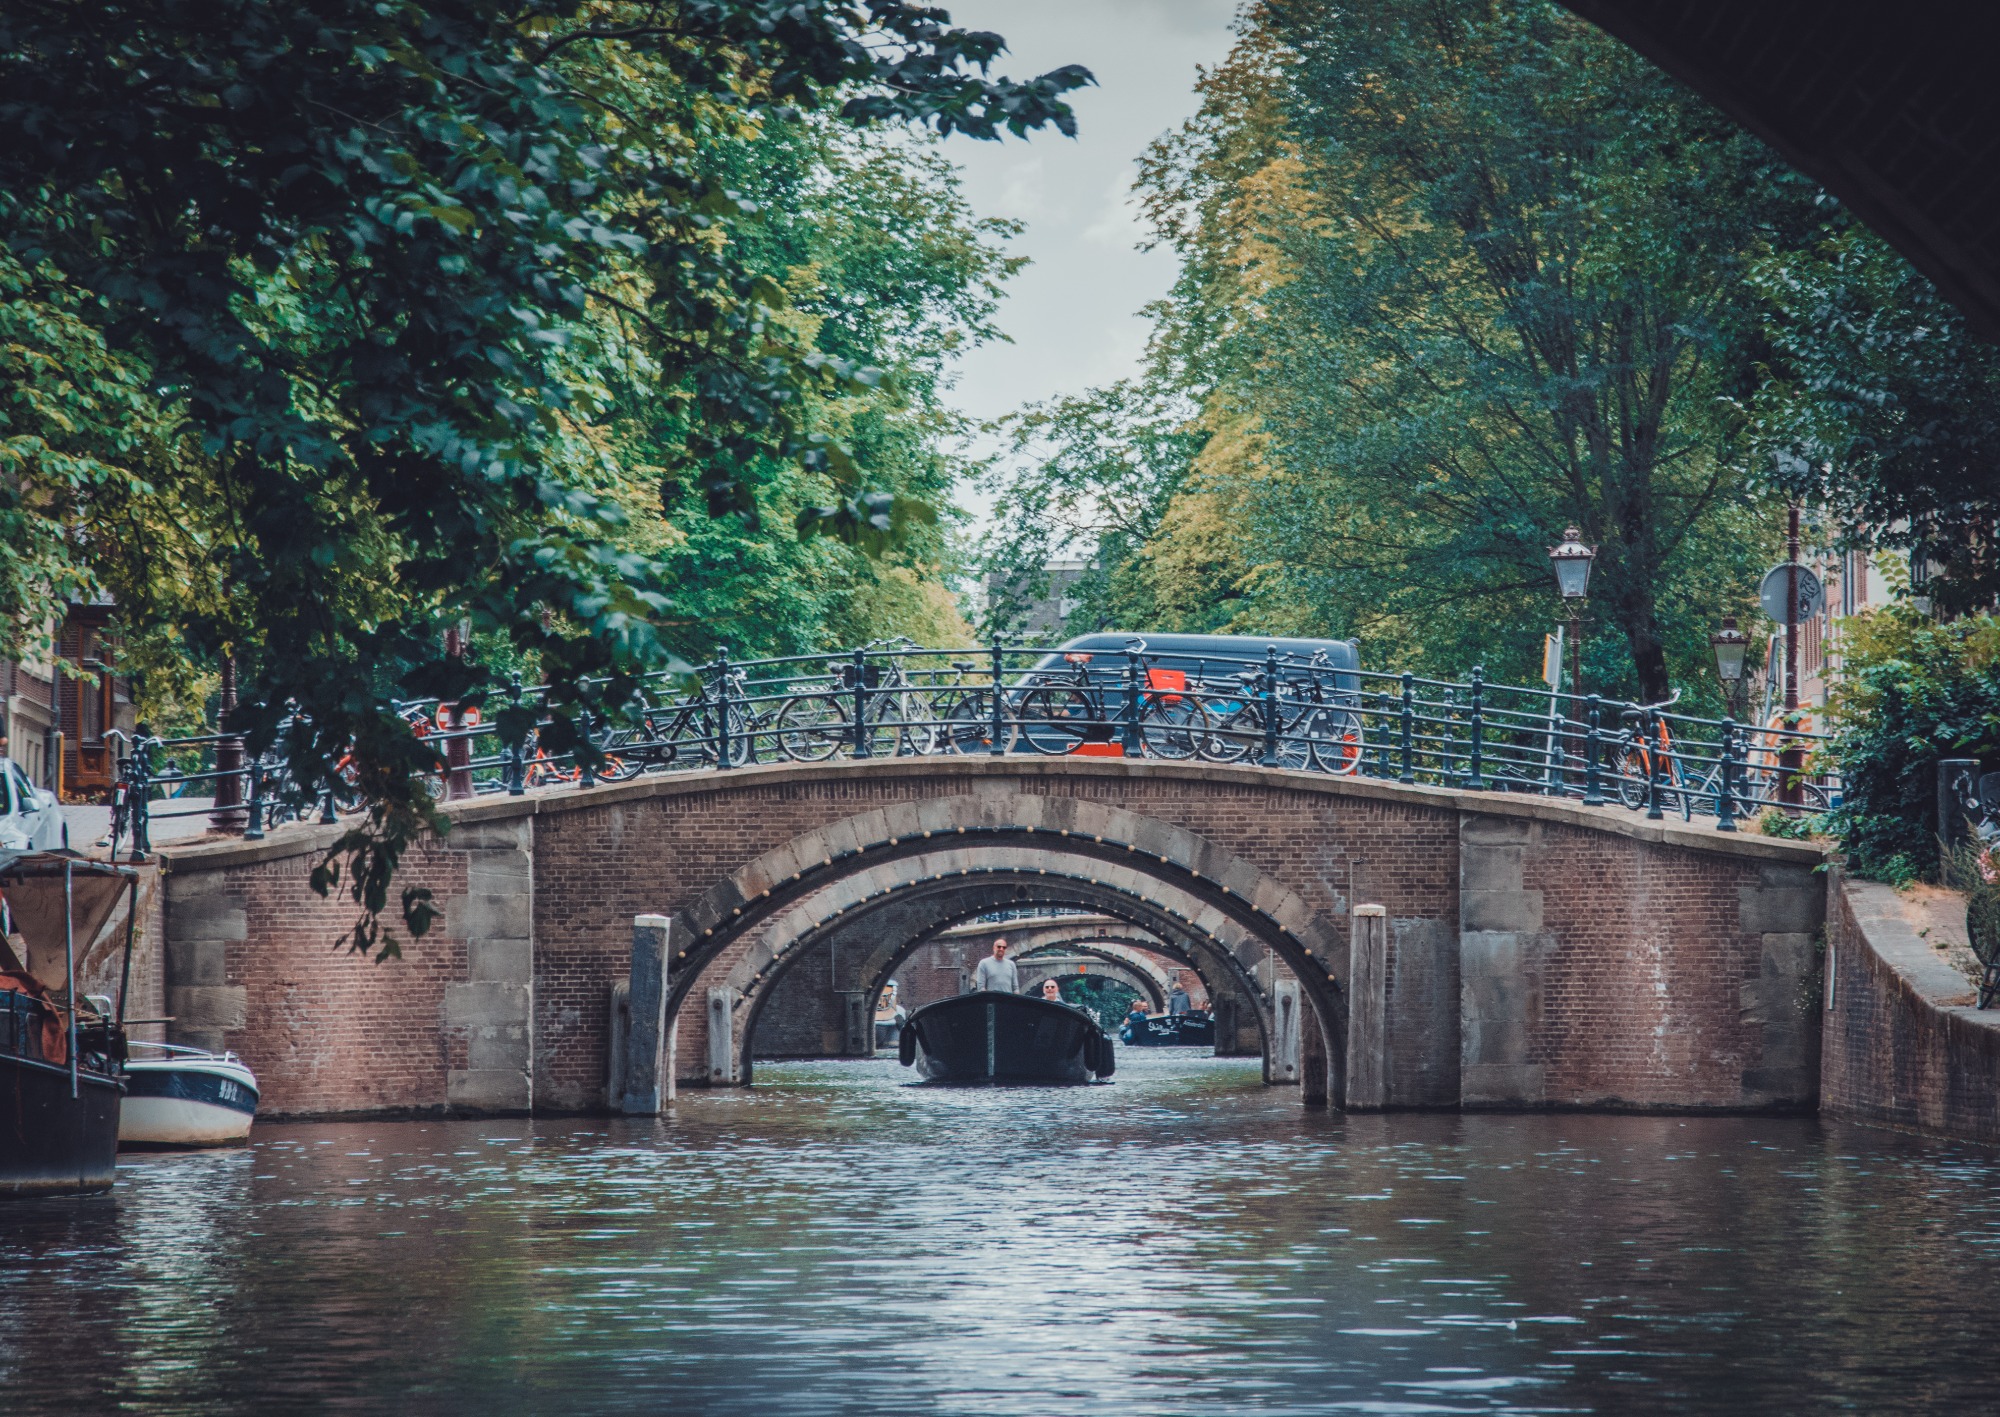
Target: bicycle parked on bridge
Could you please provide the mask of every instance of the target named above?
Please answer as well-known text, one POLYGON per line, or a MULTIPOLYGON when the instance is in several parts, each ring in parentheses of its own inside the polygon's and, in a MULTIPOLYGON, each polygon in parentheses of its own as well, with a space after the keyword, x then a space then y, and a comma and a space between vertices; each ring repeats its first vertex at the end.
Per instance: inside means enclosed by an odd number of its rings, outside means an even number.
MULTIPOLYGON (((1016 710, 1022 739, 1037 752, 1053 757, 1075 753, 1089 743, 1112 744, 1117 728, 1128 716, 1126 688, 1091 670, 1094 654, 1086 649, 1063 652, 1060 669, 1036 671, 1035 681, 1020 694, 1016 710)), ((1187 691, 1183 671, 1159 669, 1155 657, 1147 657, 1144 639, 1128 639, 1125 649, 1145 674, 1144 686, 1138 689, 1137 739, 1143 754, 1166 759, 1191 759, 1212 732, 1209 716, 1198 699, 1187 691)))
MULTIPOLYGON (((1297 770, 1311 768, 1340 775, 1352 775, 1360 771, 1364 746, 1362 724, 1348 694, 1336 688, 1329 691, 1324 677, 1337 670, 1322 650, 1302 666, 1289 654, 1279 661, 1283 671, 1303 668, 1303 674, 1281 672, 1273 688, 1277 733, 1275 748, 1279 766, 1297 770)), ((1261 759, 1265 741, 1267 711, 1262 682, 1267 670, 1239 670, 1226 697, 1207 700, 1208 711, 1218 722, 1201 746, 1202 757, 1222 763, 1261 759)), ((1200 695, 1205 689, 1198 679, 1193 691, 1200 695)))

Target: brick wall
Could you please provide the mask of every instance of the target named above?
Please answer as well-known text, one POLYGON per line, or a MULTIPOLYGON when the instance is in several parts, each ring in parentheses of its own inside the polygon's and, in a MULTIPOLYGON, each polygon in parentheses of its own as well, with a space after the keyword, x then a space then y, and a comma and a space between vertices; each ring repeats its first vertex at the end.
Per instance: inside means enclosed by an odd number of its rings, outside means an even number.
POLYGON ((1916 907, 1885 885, 1840 879, 1837 872, 1830 882, 1827 938, 1830 997, 1824 1016, 1821 1105, 1826 1115, 2000 1144, 2000 1012, 1976 1010, 1968 979, 1920 934, 1916 907))

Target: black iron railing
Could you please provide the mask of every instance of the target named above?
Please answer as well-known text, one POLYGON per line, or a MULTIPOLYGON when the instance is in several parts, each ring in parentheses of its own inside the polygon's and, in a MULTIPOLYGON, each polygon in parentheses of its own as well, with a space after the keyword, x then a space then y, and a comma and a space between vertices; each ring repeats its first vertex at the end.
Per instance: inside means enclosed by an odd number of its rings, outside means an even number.
MULTIPOLYGON (((1751 725, 1677 714, 1667 705, 1642 705, 1488 682, 1477 668, 1462 682, 1358 670, 1269 651, 1256 658, 1154 651, 1138 636, 1121 651, 1082 653, 996 642, 980 649, 929 649, 898 639, 831 654, 736 660, 724 653, 692 673, 644 675, 630 702, 570 720, 590 749, 552 752, 546 690, 512 681, 482 697, 486 705, 529 711, 538 725, 525 736, 503 739, 494 712, 425 700, 397 706, 432 755, 432 790, 444 800, 624 781, 652 771, 729 770, 757 763, 938 755, 1117 756, 1254 765, 1474 790, 1528 793, 1643 810, 1650 819, 1709 817, 1724 832, 1769 807, 1821 811, 1837 798, 1838 784, 1823 766, 1823 738, 1782 721, 1751 725)), ((214 826, 253 838, 288 820, 334 821, 364 805, 349 762, 331 764, 334 787, 311 794, 275 753, 234 766, 228 734, 134 739, 122 759, 113 833, 138 855, 150 851, 153 822, 206 814, 214 826)))

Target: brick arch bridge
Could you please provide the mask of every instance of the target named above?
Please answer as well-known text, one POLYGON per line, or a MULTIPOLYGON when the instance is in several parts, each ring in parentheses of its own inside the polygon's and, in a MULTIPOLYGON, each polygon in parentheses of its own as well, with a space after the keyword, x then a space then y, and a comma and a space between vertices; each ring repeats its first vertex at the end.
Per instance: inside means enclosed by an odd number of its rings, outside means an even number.
POLYGON ((621 784, 453 804, 450 834, 412 849, 401 880, 431 889, 441 922, 398 960, 371 966, 339 953, 353 907, 312 897, 305 879, 340 829, 290 826, 258 842, 200 842, 163 851, 165 978, 174 1039, 239 1051, 258 1072, 273 1116, 403 1111, 648 1110, 659 1105, 708 1018, 709 990, 752 984, 729 1016, 754 1021, 807 935, 925 903, 942 919, 951 893, 974 886, 1113 912, 1197 954, 1219 987, 1264 988, 1273 1034, 1307 1023, 1303 1082, 1343 1100, 1343 1065, 1357 1050, 1381 1085, 1362 1105, 1739 1109, 1812 1106, 1817 1076, 1811 1005, 1824 898, 1812 847, 1549 801, 1239 766, 1011 757, 880 760, 657 775, 621 784), (1361 905, 1384 908, 1388 934, 1349 962, 1349 917, 1361 905), (613 1038, 615 989, 628 991, 626 1039, 613 1038))

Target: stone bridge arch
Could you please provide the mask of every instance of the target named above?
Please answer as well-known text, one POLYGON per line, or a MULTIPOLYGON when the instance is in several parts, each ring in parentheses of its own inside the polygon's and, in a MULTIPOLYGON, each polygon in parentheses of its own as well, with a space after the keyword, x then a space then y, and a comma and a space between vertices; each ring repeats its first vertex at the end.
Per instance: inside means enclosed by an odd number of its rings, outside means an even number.
POLYGON ((1020 958, 1023 990, 1032 993, 1045 979, 1071 977, 1070 961, 1080 957, 1088 961, 1098 977, 1111 978, 1136 990, 1146 1001, 1151 1012, 1163 1012, 1173 984, 1166 971, 1134 949, 1124 947, 1121 941, 1086 938, 1076 940, 1041 944, 1023 952, 1020 958))
POLYGON ((838 919, 902 893, 1008 883, 1090 901, 1112 899, 1154 933, 1203 938, 1247 976, 1273 954, 1293 973, 1299 989, 1268 1006, 1273 1028, 1310 1026, 1324 1044, 1314 1054, 1313 1093, 1338 1096, 1346 1021, 1338 977, 1346 946, 1344 926, 1315 910, 1292 888, 1192 830, 1098 801, 999 791, 932 798, 869 811, 815 828, 749 862, 707 889, 677 918, 654 917, 635 930, 630 1027, 623 1066, 623 1100, 634 1111, 657 1106, 690 1056, 705 1056, 711 1081, 738 1082, 757 1011, 785 956, 838 919))
MULTIPOLYGON (((1177 932, 1112 891, 1041 871, 996 872, 917 886, 863 903, 787 951, 765 989, 759 977, 762 953, 745 951, 724 982, 734 993, 731 1002, 742 1055, 732 1076, 749 1079, 756 1058, 867 1056, 873 1053, 872 1008, 889 976, 900 973, 922 951, 993 913, 1053 899, 1085 903, 1150 948, 1195 971, 1218 1004, 1218 1051, 1225 1055, 1262 1055, 1271 1027, 1268 1002, 1270 980, 1252 977, 1214 942, 1195 932, 1177 932)), ((680 1024, 702 1031, 677 1038, 677 1076, 690 1080, 713 1074, 715 1061, 707 1057, 706 1018, 684 1003, 680 1024)), ((957 971, 940 985, 910 988, 904 998, 919 1005, 959 991, 957 971)), ((989 923, 977 934, 982 941, 993 933, 1025 933, 1009 925, 989 923)), ((1028 926, 1034 939, 1049 934, 1048 926, 1028 926)), ((1058 933, 1067 940, 1078 927, 1064 926, 1058 933)), ((1267 972, 1290 972, 1267 961, 1267 972)))
MULTIPOLYGON (((1258 983, 1257 969, 1269 963, 1270 942, 1203 918, 1200 898, 1133 869, 1093 863, 1081 870, 1049 852, 1017 845, 961 848, 880 862, 814 892, 716 958, 703 978, 687 982, 675 1025, 676 1076, 725 1086, 749 1081, 758 1024, 787 977, 833 932, 851 931, 880 941, 846 975, 848 1053, 866 1053, 867 1008, 887 976, 938 933, 1004 904, 1075 902, 1118 916, 1158 937, 1177 941, 1169 948, 1190 962, 1203 960, 1202 977, 1216 980, 1222 997, 1242 1002, 1233 1029, 1247 1022, 1260 1042, 1276 1033, 1274 992, 1258 983)), ((1299 1063, 1295 1057, 1273 1058, 1267 1053, 1267 1081, 1296 1082, 1299 1063)))

